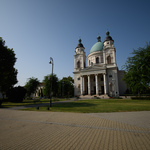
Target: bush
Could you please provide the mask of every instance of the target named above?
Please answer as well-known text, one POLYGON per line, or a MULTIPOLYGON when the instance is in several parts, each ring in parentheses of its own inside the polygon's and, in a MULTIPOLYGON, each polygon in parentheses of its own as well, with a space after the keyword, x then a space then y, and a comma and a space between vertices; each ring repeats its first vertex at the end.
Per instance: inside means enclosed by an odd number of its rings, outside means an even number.
POLYGON ((0 98, 0 107, 3 102, 0 98))
POLYGON ((26 91, 24 87, 19 86, 17 87, 11 88, 8 92, 7 94, 9 101, 14 102, 22 102, 26 94, 26 91))
POLYGON ((26 100, 33 100, 33 98, 31 97, 26 97, 26 100))
POLYGON ((132 100, 150 100, 150 97, 131 97, 132 100))
POLYGON ((77 99, 81 98, 77 95, 74 97, 77 99))

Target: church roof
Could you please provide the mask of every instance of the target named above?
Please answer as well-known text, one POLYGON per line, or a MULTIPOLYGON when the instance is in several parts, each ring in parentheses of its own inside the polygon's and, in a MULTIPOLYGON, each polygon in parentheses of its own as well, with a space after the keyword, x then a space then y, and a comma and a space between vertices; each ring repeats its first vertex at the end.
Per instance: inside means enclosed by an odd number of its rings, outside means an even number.
POLYGON ((82 43, 80 42, 83 40, 80 39, 78 40, 79 42, 76 48, 78 48, 83 47, 84 49, 84 47, 82 43))
POLYGON ((102 51, 103 49, 103 44, 100 39, 102 38, 99 36, 97 38, 97 41, 98 39, 97 43, 94 44, 91 49, 90 52, 91 53, 98 51, 102 51))
POLYGON ((114 41, 110 35, 109 36, 110 32, 108 31, 107 30, 106 35, 104 42, 106 41, 110 41, 110 40, 114 42, 114 41))

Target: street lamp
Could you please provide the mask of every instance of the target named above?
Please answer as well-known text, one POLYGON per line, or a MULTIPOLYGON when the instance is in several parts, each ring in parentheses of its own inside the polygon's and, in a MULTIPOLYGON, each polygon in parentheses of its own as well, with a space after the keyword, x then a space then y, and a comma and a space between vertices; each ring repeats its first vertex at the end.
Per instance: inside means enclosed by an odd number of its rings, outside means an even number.
POLYGON ((54 58, 50 57, 50 61, 49 64, 52 64, 52 74, 51 81, 50 94, 50 107, 52 107, 52 87, 53 75, 53 59, 54 58))

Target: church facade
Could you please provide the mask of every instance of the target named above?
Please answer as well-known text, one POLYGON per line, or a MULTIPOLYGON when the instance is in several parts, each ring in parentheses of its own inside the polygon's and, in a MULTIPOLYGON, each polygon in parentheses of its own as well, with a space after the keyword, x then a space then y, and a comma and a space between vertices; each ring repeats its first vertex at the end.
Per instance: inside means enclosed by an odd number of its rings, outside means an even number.
POLYGON ((99 36, 97 37, 97 41, 92 47, 88 56, 86 58, 85 49, 80 39, 79 38, 79 42, 75 50, 74 61, 74 87, 75 85, 74 92, 75 96, 86 95, 99 95, 118 96, 124 94, 126 90, 126 85, 122 79, 125 72, 118 69, 116 61, 116 50, 114 46, 114 41, 110 35, 109 30, 108 32, 107 30, 106 35, 104 42, 101 42, 101 37, 99 36), (88 63, 86 66, 86 62, 88 63))

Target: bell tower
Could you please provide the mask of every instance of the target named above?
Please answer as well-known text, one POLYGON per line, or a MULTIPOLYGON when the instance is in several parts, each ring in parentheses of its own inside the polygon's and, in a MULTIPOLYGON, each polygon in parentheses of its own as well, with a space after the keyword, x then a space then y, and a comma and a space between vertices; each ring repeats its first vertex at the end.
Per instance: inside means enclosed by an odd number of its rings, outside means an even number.
POLYGON ((76 72, 80 70, 81 69, 87 68, 86 67, 86 55, 84 49, 85 51, 85 49, 82 43, 81 44, 81 39, 78 40, 79 42, 76 48, 75 48, 74 63, 74 72, 76 72))
POLYGON ((110 32, 108 31, 107 30, 105 39, 103 43, 104 43, 104 48, 103 46, 104 49, 105 57, 104 60, 105 58, 105 63, 108 65, 117 66, 116 59, 116 50, 114 46, 114 41, 110 35, 110 32))

